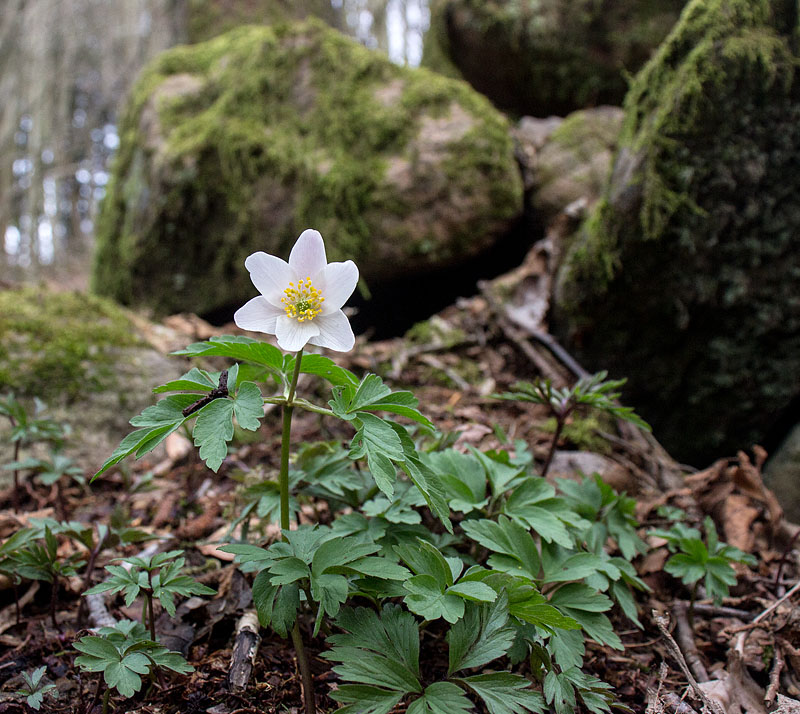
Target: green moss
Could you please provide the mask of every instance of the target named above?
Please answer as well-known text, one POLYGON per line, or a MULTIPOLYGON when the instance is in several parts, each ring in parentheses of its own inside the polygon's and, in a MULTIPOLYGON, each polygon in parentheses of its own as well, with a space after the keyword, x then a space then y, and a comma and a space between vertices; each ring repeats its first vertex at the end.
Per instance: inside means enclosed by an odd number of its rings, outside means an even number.
MULTIPOLYGON (((466 85, 423 70, 402 69, 315 20, 303 24, 240 28, 202 44, 168 50, 146 69, 135 86, 120 127, 121 146, 98 224, 93 289, 127 303, 145 304, 159 313, 190 309, 200 314, 239 303, 253 292, 242 262, 255 249, 285 256, 301 231, 312 225, 324 234, 331 259, 354 258, 366 274, 382 258, 375 236, 396 248, 405 243, 403 220, 419 207, 405 204, 384 178, 392 158, 415 159, 405 155, 424 118, 446 117, 455 103, 475 120, 475 129, 456 146, 461 155, 452 168, 452 191, 490 191, 485 221, 449 238, 443 257, 457 254, 497 217, 509 220, 520 210, 522 190, 506 121, 466 85), (396 216, 397 235, 386 235, 384 221, 396 216)), ((435 235, 413 235, 419 245, 435 235)))
POLYGON ((22 396, 42 398, 46 401, 63 396, 70 400, 84 394, 106 390, 114 382, 115 350, 140 344, 130 320, 123 311, 107 300, 76 293, 51 293, 34 288, 0 291, 0 391, 8 389, 22 396))
MULTIPOLYGON (((613 420, 606 414, 593 414, 585 416, 576 415, 563 427, 562 438, 578 449, 606 455, 612 451, 609 442, 601 436, 599 432, 614 433, 613 420)), ((555 433, 556 425, 556 418, 549 418, 540 426, 541 430, 547 433, 555 433)))
POLYGON ((795 167, 800 144, 800 88, 795 31, 798 8, 776 0, 693 0, 654 58, 635 79, 625 102, 626 117, 610 190, 591 216, 570 254, 560 279, 559 324, 579 338, 583 362, 630 378, 627 400, 654 425, 658 438, 680 458, 700 462, 760 440, 796 393, 800 370, 800 302, 795 291, 800 268, 796 237, 800 231, 800 180, 795 167))
POLYGON ((404 334, 404 340, 413 345, 425 345, 440 344, 445 347, 450 348, 462 343, 466 338, 464 331, 455 327, 435 316, 427 320, 416 323, 404 334))

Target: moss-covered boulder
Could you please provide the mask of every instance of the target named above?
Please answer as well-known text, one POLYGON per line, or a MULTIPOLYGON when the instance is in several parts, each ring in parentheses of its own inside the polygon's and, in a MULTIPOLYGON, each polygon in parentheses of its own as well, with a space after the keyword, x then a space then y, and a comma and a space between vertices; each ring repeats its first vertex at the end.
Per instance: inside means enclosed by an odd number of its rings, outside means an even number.
POLYGON ((255 24, 270 25, 295 20, 301 20, 313 16, 324 20, 329 24, 337 28, 342 22, 342 10, 334 8, 330 0, 188 0, 185 9, 185 22, 188 41, 194 43, 205 41, 245 24, 255 24))
MULTIPOLYGON (((128 420, 154 401, 152 388, 179 375, 182 366, 177 360, 166 358, 148 344, 143 336, 141 321, 109 300, 78 293, 55 293, 37 287, 0 291, 0 394, 12 392, 22 400, 42 399, 48 407, 48 416, 71 426, 73 434, 69 442, 71 454, 82 459, 81 465, 90 468, 98 466, 105 460, 122 437, 131 430, 128 420)), ((8 426, 0 422, 0 430, 8 426)))
POLYGON ((574 112, 564 119, 553 117, 542 119, 523 117, 515 128, 514 135, 518 143, 526 188, 530 190, 531 206, 541 224, 547 226, 569 206, 582 200, 581 210, 586 210, 605 193, 624 114, 619 107, 604 106, 574 112))
POLYGON ((556 323, 590 368, 606 368, 630 379, 626 400, 655 426, 658 438, 679 458, 700 462, 764 439, 800 390, 800 171, 800 90, 797 4, 786 0, 693 0, 655 57, 636 78, 626 101, 626 117, 609 189, 570 252, 559 279, 556 323))
POLYGON ((550 114, 565 115, 574 110, 600 104, 620 104, 627 89, 627 74, 640 69, 674 24, 687 0, 438 0, 432 7, 431 31, 426 35, 423 63, 449 73, 451 62, 471 84, 501 108, 519 115, 546 116, 550 114))
POLYGON ((330 259, 354 258, 368 283, 458 263, 490 246, 522 211, 522 187, 507 121, 467 85, 426 71, 401 68, 317 21, 271 27, 243 27, 203 44, 172 49, 158 58, 137 82, 120 128, 121 144, 111 184, 98 221, 93 289, 127 304, 145 305, 160 313, 188 310, 200 314, 238 306, 254 294, 243 260, 257 249, 285 256, 303 228, 316 227, 326 239, 330 259))

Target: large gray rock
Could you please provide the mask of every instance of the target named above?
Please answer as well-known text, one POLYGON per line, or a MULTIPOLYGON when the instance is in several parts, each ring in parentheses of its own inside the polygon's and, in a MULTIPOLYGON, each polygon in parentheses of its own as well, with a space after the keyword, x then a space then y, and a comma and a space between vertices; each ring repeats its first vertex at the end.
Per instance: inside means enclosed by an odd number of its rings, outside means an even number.
POLYGON ((476 88, 501 108, 516 114, 542 117, 552 114, 564 115, 574 110, 600 104, 619 104, 627 89, 626 75, 639 69, 673 26, 687 0, 491 0, 439 0, 433 3, 431 29, 425 39, 424 63, 439 71, 452 74, 454 67, 476 88))
POLYGON ((355 259, 368 284, 420 271, 455 265, 491 246, 522 211, 522 185, 506 120, 470 87, 429 72, 399 67, 316 21, 288 26, 240 28, 206 43, 167 51, 147 69, 136 85, 120 131, 122 141, 112 182, 99 221, 93 283, 97 291, 127 304, 145 305, 160 313, 188 310, 199 314, 240 305, 254 294, 243 260, 256 249, 285 256, 301 231, 309 226, 321 231, 332 259, 355 259))
POLYGON ((797 74, 798 7, 787 0, 693 0, 651 63, 638 75, 626 100, 626 118, 609 190, 575 242, 560 274, 555 324, 590 369, 608 368, 613 375, 630 378, 625 399, 654 426, 657 437, 679 459, 701 463, 763 440, 800 390, 800 301, 797 287, 800 274, 800 174, 796 169, 800 145, 800 79, 797 74))

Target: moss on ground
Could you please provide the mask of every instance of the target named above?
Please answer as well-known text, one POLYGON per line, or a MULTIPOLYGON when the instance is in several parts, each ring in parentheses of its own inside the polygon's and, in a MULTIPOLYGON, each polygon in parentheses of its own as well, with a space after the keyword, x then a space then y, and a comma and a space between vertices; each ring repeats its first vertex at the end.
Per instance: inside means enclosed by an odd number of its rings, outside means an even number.
POLYGON ((302 24, 239 28, 203 44, 172 49, 153 61, 136 84, 120 126, 121 145, 98 223, 93 288, 124 303, 148 305, 159 313, 189 309, 201 314, 237 303, 253 292, 242 260, 255 249, 285 255, 302 229, 312 226, 323 232, 331 259, 360 259, 363 273, 382 256, 374 241, 382 239, 396 250, 423 253, 428 264, 458 256, 500 221, 512 219, 521 209, 522 190, 506 121, 466 85, 423 70, 404 69, 314 20, 302 24), (392 160, 413 163, 420 158, 408 153, 424 119, 447 117, 456 105, 474 120, 474 128, 459 140, 444 191, 486 192, 490 204, 480 217, 443 241, 432 233, 403 234, 404 219, 419 207, 405 204, 385 177, 392 160), (397 234, 386 234, 385 217, 396 217, 397 234))
POLYGON ((797 237, 800 233, 800 179, 795 164, 800 145, 800 88, 796 34, 797 6, 782 0, 693 0, 654 58, 635 79, 625 102, 626 116, 609 192, 586 224, 561 273, 558 305, 560 329, 571 332, 587 363, 630 378, 628 398, 654 426, 658 437, 680 458, 700 462, 761 440, 796 393, 800 373, 800 300, 796 288, 800 267, 797 237))
POLYGON ((10 390, 22 397, 39 397, 46 401, 66 397, 68 401, 87 394, 105 390, 113 386, 116 359, 120 348, 138 346, 141 342, 125 312, 108 300, 76 293, 52 293, 30 287, 20 289, 0 291, 0 391, 10 390))

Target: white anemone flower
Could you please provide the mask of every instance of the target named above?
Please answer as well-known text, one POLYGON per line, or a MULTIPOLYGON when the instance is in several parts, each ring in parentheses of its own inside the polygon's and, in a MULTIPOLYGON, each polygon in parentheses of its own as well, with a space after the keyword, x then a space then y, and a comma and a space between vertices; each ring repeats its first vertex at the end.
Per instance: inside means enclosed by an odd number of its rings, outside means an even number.
POLYGON ((235 312, 234 319, 236 325, 243 329, 276 335, 279 347, 288 352, 298 352, 308 343, 343 352, 352 350, 355 339, 350 323, 341 308, 356 288, 359 272, 353 261, 327 263, 324 242, 319 231, 308 229, 301 234, 291 251, 288 263, 280 258, 261 252, 252 253, 244 262, 253 283, 262 295, 252 299, 235 312))

